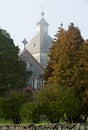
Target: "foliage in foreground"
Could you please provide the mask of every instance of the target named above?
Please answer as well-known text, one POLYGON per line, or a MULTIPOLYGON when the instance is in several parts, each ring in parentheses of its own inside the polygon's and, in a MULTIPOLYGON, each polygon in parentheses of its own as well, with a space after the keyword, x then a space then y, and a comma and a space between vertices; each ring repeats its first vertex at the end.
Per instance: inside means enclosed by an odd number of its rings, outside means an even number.
MULTIPOLYGON (((28 120, 26 121, 38 123, 41 119, 41 117, 53 123, 59 122, 61 118, 62 120, 70 123, 75 122, 73 123, 80 122, 86 122, 88 115, 88 41, 84 41, 78 28, 79 27, 75 27, 73 23, 71 23, 67 30, 66 30, 61 27, 58 32, 51 48, 50 59, 46 68, 44 77, 45 83, 44 87, 41 88, 36 95, 33 101, 34 102, 24 102, 24 101, 23 97, 17 96, 8 97, 7 99, 3 98, 0 101, 0 110, 4 119, 11 119, 15 122, 13 123, 19 123, 15 120, 19 120, 19 116, 21 119, 21 121, 28 120)), ((11 89, 13 88, 12 86, 11 89)))
POLYGON ((28 73, 26 69, 26 63, 20 59, 18 53, 19 55, 19 50, 18 46, 15 46, 14 42, 8 33, 4 29, 0 29, 0 96, 6 96, 10 90, 18 90, 24 88, 26 85, 29 74, 27 77, 27 73, 28 73))
MULTIPOLYGON (((78 113, 74 115, 73 113, 69 114, 70 113, 66 113, 67 120, 70 122, 85 122, 88 116, 88 110, 87 112, 88 106, 88 41, 84 41, 78 28, 79 27, 75 27, 73 23, 71 23, 68 28, 67 30, 66 30, 61 27, 57 33, 57 34, 54 40, 53 45, 51 48, 51 52, 49 56, 50 58, 50 59, 46 68, 44 77, 45 83, 45 84, 49 86, 49 89, 52 85, 55 86, 56 86, 60 88, 64 91, 66 91, 69 89, 74 93, 74 97, 76 98, 78 102, 79 108, 78 112, 75 113, 78 113)), ((71 107, 71 104, 68 104, 67 108, 71 107)), ((75 106, 73 110, 74 113, 75 111, 75 106)), ((67 101, 69 101, 69 98, 67 98, 67 101)), ((63 103, 65 106, 64 102, 63 103)), ((62 97, 63 99, 63 96, 62 97)))
POLYGON ((21 117, 24 122, 27 121, 28 122, 39 123, 40 119, 40 109, 38 105, 39 104, 37 104, 33 102, 29 102, 25 104, 21 107, 20 112, 21 117))
POLYGON ((21 120, 20 113, 20 109, 23 104, 24 104, 25 100, 24 96, 22 94, 15 92, 11 92, 10 96, 6 98, 5 97, 1 97, 0 100, 0 117, 6 120, 12 120, 15 124, 19 124, 21 120))
POLYGON ((44 87, 39 90, 37 95, 36 96, 36 101, 39 105, 41 107, 39 107, 41 115, 45 115, 47 119, 53 123, 55 123, 59 122, 62 117, 64 119, 62 120, 69 122, 68 117, 74 117, 78 114, 79 108, 79 102, 77 98, 75 98, 74 94, 70 89, 66 90, 63 90, 58 87, 54 86, 46 86, 44 87), (67 115, 65 119, 64 114, 67 115))

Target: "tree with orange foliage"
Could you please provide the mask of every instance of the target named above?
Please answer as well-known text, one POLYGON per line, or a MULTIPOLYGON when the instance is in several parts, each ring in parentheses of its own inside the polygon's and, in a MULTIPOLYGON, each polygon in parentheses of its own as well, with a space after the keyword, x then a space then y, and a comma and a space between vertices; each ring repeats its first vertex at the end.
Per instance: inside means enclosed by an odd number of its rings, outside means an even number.
MULTIPOLYGON (((60 27, 55 39, 51 48, 50 59, 48 63, 48 65, 45 72, 45 77, 47 77, 47 79, 45 79, 46 83, 47 84, 51 84, 55 86, 57 86, 63 89, 63 91, 65 91, 70 88, 75 94, 75 97, 79 100, 80 108, 78 113, 79 114, 74 117, 69 117, 70 118, 75 122, 84 122, 86 118, 84 114, 82 117, 83 112, 81 111, 83 111, 87 112, 84 109, 88 108, 87 107, 87 105, 84 103, 87 99, 87 95, 85 100, 84 99, 85 96, 82 96, 86 94, 88 90, 86 90, 88 82, 88 70, 87 72, 88 66, 88 57, 87 44, 88 43, 84 44, 84 40, 81 35, 80 31, 78 27, 75 27, 73 23, 71 23, 66 31, 64 28, 63 30, 62 26, 60 27), (85 104, 85 106, 83 110, 83 106, 84 104, 85 104), (85 91, 84 93, 81 91, 85 91), (50 70, 51 68, 51 72, 50 70)), ((66 116, 68 117, 68 115, 66 116)))

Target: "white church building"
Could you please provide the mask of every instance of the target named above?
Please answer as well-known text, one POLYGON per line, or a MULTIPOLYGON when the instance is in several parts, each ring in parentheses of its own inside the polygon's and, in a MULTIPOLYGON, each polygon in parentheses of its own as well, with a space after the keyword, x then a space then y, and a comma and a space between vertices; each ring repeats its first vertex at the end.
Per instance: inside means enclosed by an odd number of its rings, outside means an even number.
POLYGON ((25 39, 24 40, 23 42, 24 46, 24 50, 19 53, 21 54, 19 54, 21 58, 25 61, 26 61, 27 65, 27 69, 32 72, 31 78, 29 78, 28 85, 29 86, 30 86, 36 90, 41 87, 43 86, 43 78, 44 70, 46 67, 48 60, 48 55, 50 52, 50 48, 52 44, 52 39, 48 34, 48 27, 49 25, 44 18, 44 14, 42 11, 42 17, 38 23, 37 22, 36 27, 37 29, 36 34, 32 39, 32 40, 28 42, 28 45, 27 43, 25 39), (27 44, 27 46, 25 45, 27 44))

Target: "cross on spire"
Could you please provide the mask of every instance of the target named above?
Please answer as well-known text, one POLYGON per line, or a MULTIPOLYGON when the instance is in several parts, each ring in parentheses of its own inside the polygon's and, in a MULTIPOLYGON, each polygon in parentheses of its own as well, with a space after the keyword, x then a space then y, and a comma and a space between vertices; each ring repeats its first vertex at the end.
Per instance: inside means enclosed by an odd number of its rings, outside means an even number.
POLYGON ((27 41, 24 37, 24 40, 22 42, 24 45, 24 50, 26 50, 26 46, 28 42, 27 41))

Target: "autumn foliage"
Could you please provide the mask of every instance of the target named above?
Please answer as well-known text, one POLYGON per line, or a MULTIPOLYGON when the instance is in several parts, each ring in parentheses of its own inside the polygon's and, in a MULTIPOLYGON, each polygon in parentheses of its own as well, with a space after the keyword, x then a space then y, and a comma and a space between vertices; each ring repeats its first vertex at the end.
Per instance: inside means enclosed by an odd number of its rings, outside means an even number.
MULTIPOLYGON (((65 106, 63 107, 60 108, 63 109, 63 115, 66 114, 66 118, 68 122, 85 122, 88 116, 88 110, 87 112, 88 106, 88 40, 85 41, 82 37, 80 31, 78 27, 75 27, 73 23, 71 23, 66 31, 64 28, 63 30, 62 26, 59 28, 57 33, 55 36, 52 47, 51 46, 51 51, 50 56, 49 54, 50 59, 46 68, 44 76, 45 84, 45 86, 49 86, 47 87, 51 88, 51 86, 57 87, 64 92, 64 95, 62 93, 61 106, 65 106), (74 104, 74 110, 72 110, 72 100, 76 100, 77 103, 74 104), (73 98, 69 95, 69 91, 73 96, 73 98), (66 112, 66 111, 65 107, 67 107, 69 111, 66 112), (64 97, 65 94, 67 95, 65 98, 64 97), (68 98, 70 97, 70 99, 68 98), (62 100, 63 98, 64 100, 62 100), (71 113, 69 112, 71 111, 71 113), (65 99, 65 102, 64 101, 65 99)), ((57 94, 56 100, 57 100, 59 95, 57 93, 56 96, 57 94)), ((61 110, 58 107, 59 111, 61 110)), ((57 103, 58 104, 59 100, 57 103)), ((46 87, 44 88, 46 89, 46 87)), ((64 116, 63 117, 64 119, 64 116)))

